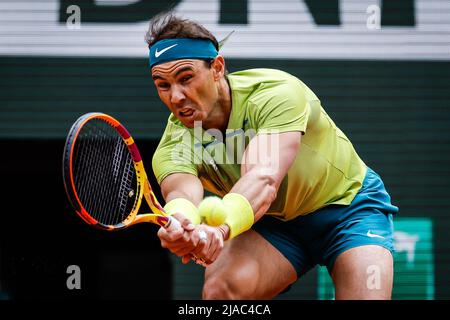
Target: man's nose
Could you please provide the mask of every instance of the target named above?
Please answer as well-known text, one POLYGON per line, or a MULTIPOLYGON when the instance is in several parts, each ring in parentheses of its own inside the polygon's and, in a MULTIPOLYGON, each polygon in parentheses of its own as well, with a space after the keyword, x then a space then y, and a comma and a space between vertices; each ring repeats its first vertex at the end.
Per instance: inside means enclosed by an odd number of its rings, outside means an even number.
POLYGON ((171 93, 171 103, 175 105, 177 105, 179 104, 185 100, 185 96, 183 92, 179 87, 175 86, 173 86, 171 93))

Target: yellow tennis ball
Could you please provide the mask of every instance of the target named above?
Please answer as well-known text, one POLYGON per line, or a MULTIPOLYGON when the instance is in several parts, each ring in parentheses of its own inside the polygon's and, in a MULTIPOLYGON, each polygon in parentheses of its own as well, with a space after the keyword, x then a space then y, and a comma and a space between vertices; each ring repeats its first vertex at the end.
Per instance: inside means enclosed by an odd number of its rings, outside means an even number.
POLYGON ((199 208, 199 213, 201 217, 208 225, 213 226, 218 226, 224 223, 226 218, 226 210, 224 205, 222 199, 215 196, 210 196, 203 199, 199 205, 198 210, 199 208))

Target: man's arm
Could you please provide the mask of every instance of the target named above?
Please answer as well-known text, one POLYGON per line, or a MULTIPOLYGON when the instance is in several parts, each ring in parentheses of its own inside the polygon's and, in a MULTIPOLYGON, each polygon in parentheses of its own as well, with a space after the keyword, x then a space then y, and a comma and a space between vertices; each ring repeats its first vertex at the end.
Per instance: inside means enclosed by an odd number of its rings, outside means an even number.
MULTIPOLYGON (((254 221, 259 220, 266 212, 272 203, 276 198, 278 189, 282 181, 296 158, 300 145, 302 132, 298 131, 275 134, 260 134, 251 140, 243 156, 241 168, 241 177, 231 190, 230 193, 237 193, 243 195, 249 202, 252 207, 255 216, 254 221)), ((229 227, 225 225, 221 227, 225 230, 226 240, 229 236, 229 227)))
POLYGON ((277 134, 262 134, 257 136, 251 140, 244 154, 241 169, 241 178, 235 185, 230 192, 235 192, 244 195, 249 201, 255 214, 255 221, 262 217, 276 198, 278 189, 283 180, 296 157, 300 146, 301 138, 301 132, 288 132, 277 134))
POLYGON ((184 198, 190 201, 197 206, 203 198, 203 187, 199 179, 195 176, 191 174, 183 173, 175 173, 168 176, 162 181, 161 185, 161 189, 162 195, 167 203, 168 202, 176 198, 184 198))
MULTIPOLYGON (((259 220, 265 213, 276 198, 277 192, 280 185, 296 157, 300 146, 301 132, 289 132, 278 134, 261 134, 252 139, 244 153, 241 168, 241 177, 229 192, 243 195, 249 202, 255 215, 254 220, 259 220)), ((205 258, 207 263, 214 262, 223 247, 223 241, 229 238, 230 232, 228 225, 224 224, 218 227, 211 227, 204 225, 198 226, 197 231, 204 230, 208 235, 208 241, 199 242, 198 236, 191 237, 190 232, 179 235, 168 236, 162 227, 158 233, 161 239, 162 246, 168 249, 179 256, 183 256, 183 262, 187 264, 189 252, 205 258)), ((197 205, 203 199, 203 187, 197 177, 187 174, 173 174, 165 178, 161 186, 162 192, 166 201, 181 197, 188 199, 197 205)), ((188 232, 193 230, 185 228, 188 232)))

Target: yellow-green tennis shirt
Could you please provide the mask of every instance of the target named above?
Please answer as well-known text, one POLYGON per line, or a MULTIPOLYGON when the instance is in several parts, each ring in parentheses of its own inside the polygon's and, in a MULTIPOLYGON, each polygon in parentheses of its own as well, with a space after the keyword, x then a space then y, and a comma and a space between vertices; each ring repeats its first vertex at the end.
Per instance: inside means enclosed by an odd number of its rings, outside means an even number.
POLYGON ((338 128, 322 107, 320 101, 312 91, 296 77, 282 71, 269 69, 252 69, 232 73, 227 76, 232 94, 232 107, 224 144, 220 132, 205 131, 200 127, 188 129, 171 113, 164 133, 153 158, 153 170, 159 184, 167 176, 176 172, 189 173, 199 177, 205 189, 220 196, 224 196, 240 178, 240 165, 242 154, 249 141, 255 134, 297 131, 303 132, 300 149, 294 162, 280 186, 277 196, 267 213, 286 220, 313 212, 329 204, 349 204, 361 187, 367 168, 344 133, 338 128))

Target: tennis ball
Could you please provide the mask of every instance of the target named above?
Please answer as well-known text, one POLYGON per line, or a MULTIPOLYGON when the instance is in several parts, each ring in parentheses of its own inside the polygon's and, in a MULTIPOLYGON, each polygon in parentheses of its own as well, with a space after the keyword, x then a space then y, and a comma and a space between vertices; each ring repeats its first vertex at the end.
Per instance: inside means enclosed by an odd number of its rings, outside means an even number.
POLYGON ((201 217, 208 225, 213 226, 218 226, 224 223, 226 218, 226 211, 225 206, 220 198, 214 196, 210 196, 203 199, 199 205, 198 210, 199 208, 199 213, 201 217))

